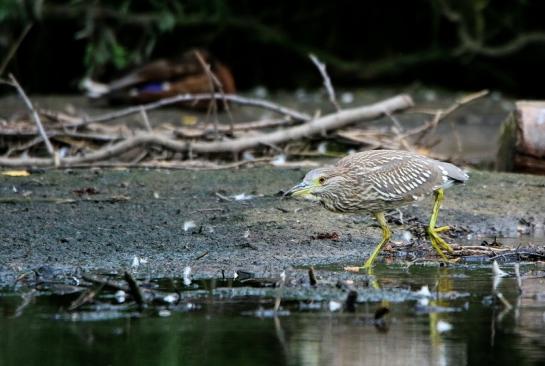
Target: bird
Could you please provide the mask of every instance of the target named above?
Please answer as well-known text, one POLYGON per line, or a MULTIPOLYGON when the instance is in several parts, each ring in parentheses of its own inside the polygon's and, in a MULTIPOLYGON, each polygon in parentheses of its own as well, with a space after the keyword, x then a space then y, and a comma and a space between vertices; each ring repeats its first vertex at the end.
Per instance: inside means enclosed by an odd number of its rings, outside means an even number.
POLYGON ((434 203, 427 231, 432 246, 443 260, 449 262, 445 252, 452 253, 452 248, 439 234, 449 229, 448 226, 436 227, 439 212, 444 196, 444 190, 456 184, 464 183, 470 178, 466 172, 453 164, 437 160, 412 152, 400 150, 372 150, 350 154, 339 160, 334 164, 309 171, 300 183, 288 190, 284 195, 316 201, 329 211, 340 213, 372 213, 382 230, 382 239, 361 268, 371 269, 375 259, 385 244, 389 242, 392 234, 385 218, 385 212, 420 200, 433 193, 434 203))

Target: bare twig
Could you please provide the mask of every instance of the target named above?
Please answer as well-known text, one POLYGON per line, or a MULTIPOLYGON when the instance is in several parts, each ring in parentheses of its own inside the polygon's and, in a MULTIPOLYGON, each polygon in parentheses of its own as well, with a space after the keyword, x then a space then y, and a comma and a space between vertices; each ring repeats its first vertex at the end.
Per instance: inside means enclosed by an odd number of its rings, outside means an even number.
MULTIPOLYGON (((222 97, 219 92, 214 94, 184 94, 162 99, 158 101, 147 104, 131 107, 121 110, 93 117, 82 117, 77 122, 64 126, 67 127, 80 127, 92 123, 96 123, 109 121, 130 115, 140 113, 141 108, 147 111, 159 108, 165 106, 183 102, 198 102, 222 97)), ((229 94, 224 95, 226 101, 240 105, 256 107, 268 110, 291 118, 297 121, 309 121, 312 117, 309 115, 262 99, 250 98, 229 94)))
MULTIPOLYGON (((369 120, 379 117, 386 111, 390 113, 408 108, 413 105, 412 99, 407 95, 400 95, 371 105, 350 109, 327 115, 304 124, 268 133, 228 140, 208 142, 193 142, 186 141, 182 142, 173 140, 166 136, 153 133, 139 133, 132 137, 83 156, 75 156, 67 157, 62 160, 62 166, 68 166, 105 160, 120 155, 141 145, 147 145, 151 144, 161 146, 167 149, 180 152, 207 153, 237 152, 263 145, 274 145, 315 135, 331 130, 342 128, 358 121, 369 120)), ((51 166, 50 160, 42 158, 26 158, 12 159, 0 158, 0 165, 7 166, 51 166)))
POLYGON ((545 33, 541 32, 525 32, 500 45, 492 46, 484 44, 484 34, 471 35, 468 29, 467 21, 463 15, 449 6, 446 0, 439 0, 438 2, 444 16, 451 22, 457 24, 457 31, 460 44, 454 54, 456 55, 469 51, 473 53, 490 57, 503 57, 514 53, 533 43, 545 43, 545 33))
MULTIPOLYGON (((209 79, 211 83, 211 93, 214 93, 215 90, 214 87, 218 90, 221 95, 222 100, 224 109, 228 115, 231 129, 231 134, 233 131, 233 123, 234 123, 232 115, 230 111, 229 105, 226 100, 224 91, 223 86, 221 82, 211 69, 211 65, 207 64, 202 57, 198 51, 195 51, 197 58, 201 64, 209 79)), ((217 114, 217 104, 215 107, 217 114)), ((215 97, 213 101, 215 104, 215 97)))
POLYGON ((319 60, 314 54, 309 54, 309 57, 318 69, 323 79, 324 86, 328 94, 330 102, 334 106, 337 111, 340 111, 341 109, 336 99, 335 92, 333 87, 329 76, 326 69, 326 65, 319 60))
POLYGON ((407 140, 403 135, 404 130, 401 124, 395 116, 394 116, 390 113, 386 111, 385 110, 385 115, 388 116, 394 125, 393 130, 396 135, 399 136, 399 140, 401 144, 406 150, 411 151, 415 151, 415 149, 407 140))
POLYGON ((144 126, 148 132, 152 132, 152 128, 146 111, 144 108, 141 108, 140 111, 144 125, 144 126))
POLYGON ((51 155, 54 161, 54 165, 58 166, 60 162, 59 161, 60 159, 51 143, 43 126, 39 115, 35 109, 33 105, 20 85, 16 79, 12 74, 9 74, 10 81, 12 86, 16 88, 20 96, 29 110, 35 123, 39 133, 45 144, 49 154, 51 155))
POLYGON ((206 63, 198 51, 195 51, 195 55, 207 77, 209 86, 209 91, 211 96, 207 113, 207 121, 209 120, 210 112, 212 112, 213 118, 214 137, 217 141, 219 139, 218 124, 219 123, 217 113, 218 109, 216 99, 214 96, 215 94, 214 80, 215 76, 212 74, 210 65, 206 63))
MULTIPOLYGON (((227 126, 218 126, 219 132, 225 133, 230 132, 254 130, 283 126, 288 124, 292 121, 288 119, 271 119, 269 120, 262 120, 251 122, 237 123, 232 125, 232 128, 227 126)), ((199 138, 203 137, 207 135, 209 131, 198 128, 183 127, 174 130, 173 132, 175 136, 182 138, 199 138)))
POLYGON ((417 142, 422 140, 425 135, 432 131, 437 127, 438 123, 444 119, 459 108, 476 100, 488 95, 489 91, 487 90, 484 90, 477 92, 466 95, 457 100, 450 106, 446 109, 440 109, 433 112, 434 116, 433 119, 398 136, 397 139, 403 139, 412 136, 420 134, 417 139, 417 142))
POLYGON ((4 72, 9 63, 15 54, 26 36, 33 26, 33 22, 29 24, 28 23, 19 36, 9 49, 7 54, 6 56, 3 60, 1 65, 0 66, 0 77, 4 72))

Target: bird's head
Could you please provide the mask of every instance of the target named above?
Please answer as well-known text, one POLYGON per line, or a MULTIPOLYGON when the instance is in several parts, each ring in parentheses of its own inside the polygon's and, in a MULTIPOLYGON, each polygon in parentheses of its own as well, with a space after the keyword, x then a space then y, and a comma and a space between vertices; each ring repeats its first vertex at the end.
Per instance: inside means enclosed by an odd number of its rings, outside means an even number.
POLYGON ((336 186, 340 183, 339 180, 343 178, 338 175, 338 173, 333 167, 329 166, 328 167, 318 168, 307 173, 301 182, 283 194, 284 196, 301 197, 309 200, 322 201, 328 192, 334 192, 336 186))

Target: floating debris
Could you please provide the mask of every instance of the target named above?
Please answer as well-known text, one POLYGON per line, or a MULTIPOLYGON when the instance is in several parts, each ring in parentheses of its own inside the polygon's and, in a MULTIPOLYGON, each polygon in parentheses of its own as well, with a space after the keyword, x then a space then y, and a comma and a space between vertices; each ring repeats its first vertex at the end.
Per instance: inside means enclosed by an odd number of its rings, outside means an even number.
POLYGON ((179 295, 177 294, 169 294, 163 297, 163 301, 167 302, 168 303, 177 303, 175 302, 179 301, 179 295))
POLYGON ((443 320, 439 320, 436 325, 436 328, 439 333, 444 333, 449 331, 453 329, 453 325, 443 320))
POLYGON ((288 316, 290 315, 290 311, 281 309, 276 311, 273 309, 265 309, 261 308, 257 310, 252 312, 243 312, 242 315, 248 315, 255 316, 261 318, 275 318, 281 316, 288 316))
POLYGON ((429 298, 433 297, 430 291, 428 286, 426 285, 425 285, 421 287, 421 288, 417 293, 416 291, 416 295, 419 296, 429 298))
POLYGON ((343 306, 343 304, 342 303, 334 300, 330 300, 328 306, 329 311, 332 312, 336 312, 341 310, 343 306))
POLYGON ((158 316, 161 317, 167 317, 171 316, 171 311, 167 309, 162 309, 158 311, 158 316))

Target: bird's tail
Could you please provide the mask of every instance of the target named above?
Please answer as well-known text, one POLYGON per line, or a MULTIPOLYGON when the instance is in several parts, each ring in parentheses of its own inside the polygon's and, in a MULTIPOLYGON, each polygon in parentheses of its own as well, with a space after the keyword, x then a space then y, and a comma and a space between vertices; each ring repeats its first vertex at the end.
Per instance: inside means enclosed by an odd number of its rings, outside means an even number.
POLYGON ((447 172, 448 177, 456 182, 458 182, 462 183, 468 180, 469 179, 469 175, 463 170, 452 164, 444 162, 442 162, 438 165, 447 172))

